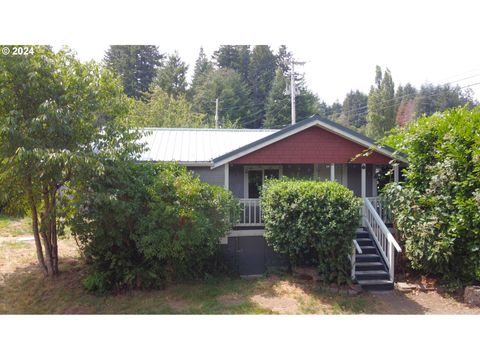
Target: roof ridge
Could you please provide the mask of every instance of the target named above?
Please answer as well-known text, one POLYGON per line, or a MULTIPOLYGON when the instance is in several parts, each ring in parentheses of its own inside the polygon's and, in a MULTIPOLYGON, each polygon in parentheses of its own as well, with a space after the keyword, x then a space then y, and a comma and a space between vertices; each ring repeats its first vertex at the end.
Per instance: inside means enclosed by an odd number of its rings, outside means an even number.
POLYGON ((279 130, 281 129, 248 129, 242 128, 238 129, 234 128, 221 129, 217 128, 171 128, 149 127, 144 127, 139 129, 142 129, 140 130, 157 131, 210 131, 212 132, 217 131, 222 132, 226 131, 235 132, 274 132, 279 130))

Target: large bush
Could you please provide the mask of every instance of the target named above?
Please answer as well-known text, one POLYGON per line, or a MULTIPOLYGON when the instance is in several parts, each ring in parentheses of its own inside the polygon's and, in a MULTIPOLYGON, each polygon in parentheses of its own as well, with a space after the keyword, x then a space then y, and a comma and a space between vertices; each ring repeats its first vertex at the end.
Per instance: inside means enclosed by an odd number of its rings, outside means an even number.
POLYGON ((339 283, 348 281, 350 274, 350 264, 347 256, 352 253, 353 239, 360 220, 359 211, 360 201, 350 190, 338 183, 327 181, 323 182, 302 180, 281 179, 268 181, 262 192, 262 203, 265 225, 265 236, 267 243, 273 247, 275 251, 285 254, 289 257, 291 265, 296 264, 310 256, 314 256, 318 263, 319 272, 325 281, 339 283))
POLYGON ((87 260, 91 265, 91 270, 85 281, 87 288, 101 292, 114 289, 141 287, 162 287, 167 280, 199 277, 213 270, 217 253, 219 238, 225 235, 232 226, 231 219, 235 219, 237 204, 232 195, 222 188, 202 182, 181 166, 164 164, 137 164, 125 162, 107 164, 105 172, 86 179, 81 190, 75 193, 73 215, 71 222, 72 232, 76 237, 87 260))
POLYGON ((392 134, 385 142, 395 147, 405 155, 410 165, 404 172, 405 180, 399 185, 391 184, 385 191, 393 210, 397 227, 401 231, 405 244, 406 256, 410 261, 411 267, 425 273, 440 275, 448 281, 458 283, 471 282, 480 278, 480 107, 472 110, 460 108, 422 118, 407 127, 392 134))

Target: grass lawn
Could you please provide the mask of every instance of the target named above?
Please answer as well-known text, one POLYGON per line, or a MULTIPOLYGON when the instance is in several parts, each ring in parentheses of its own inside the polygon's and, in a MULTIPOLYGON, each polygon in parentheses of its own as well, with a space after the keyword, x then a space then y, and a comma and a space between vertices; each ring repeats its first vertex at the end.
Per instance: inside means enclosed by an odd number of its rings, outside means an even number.
POLYGON ((5 237, 16 237, 24 235, 30 235, 32 232, 32 225, 30 217, 19 218, 15 218, 9 217, 2 215, 0 215, 0 238, 5 237))
POLYGON ((61 275, 56 278, 44 278, 37 266, 35 248, 33 241, 17 241, 12 235, 28 235, 28 220, 3 218, 0 239, 0 314, 360 314, 364 313, 375 314, 379 313, 396 314, 480 314, 480 308, 471 308, 453 298, 434 292, 405 294, 395 291, 381 294, 363 293, 356 295, 348 295, 323 288, 313 281, 301 280, 292 276, 271 274, 257 279, 245 279, 224 277, 167 286, 165 290, 145 291, 131 291, 113 295, 97 296, 87 292, 82 285, 82 280, 85 274, 86 268, 79 254, 75 241, 71 238, 60 240, 59 245, 61 275))
MULTIPOLYGON (((87 292, 81 283, 86 270, 73 239, 66 239, 59 242, 60 263, 61 275, 54 279, 44 278, 36 265, 35 247, 33 241, 17 241, 7 238, 0 242, 0 313, 9 314, 78 314, 82 313, 109 314, 345 314, 371 312, 369 294, 351 296, 324 290, 313 282, 299 280, 290 276, 271 275, 256 279, 224 278, 210 278, 206 280, 167 286, 165 290, 145 291, 131 291, 119 294, 104 296, 97 296, 87 292)), ((24 234, 22 230, 27 222, 16 219, 10 222, 12 229, 7 226, 2 227, 2 234, 24 234)), ((3 217, 3 224, 9 220, 3 217)))

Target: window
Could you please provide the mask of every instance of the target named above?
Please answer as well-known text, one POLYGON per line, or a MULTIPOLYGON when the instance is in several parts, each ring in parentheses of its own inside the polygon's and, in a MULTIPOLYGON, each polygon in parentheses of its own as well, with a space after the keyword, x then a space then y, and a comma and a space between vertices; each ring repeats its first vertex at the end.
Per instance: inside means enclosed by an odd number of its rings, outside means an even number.
POLYGON ((248 193, 246 194, 248 198, 260 198, 260 190, 263 185, 266 178, 273 178, 278 179, 280 176, 280 168, 263 168, 261 169, 251 169, 247 170, 247 179, 248 183, 247 188, 248 193))

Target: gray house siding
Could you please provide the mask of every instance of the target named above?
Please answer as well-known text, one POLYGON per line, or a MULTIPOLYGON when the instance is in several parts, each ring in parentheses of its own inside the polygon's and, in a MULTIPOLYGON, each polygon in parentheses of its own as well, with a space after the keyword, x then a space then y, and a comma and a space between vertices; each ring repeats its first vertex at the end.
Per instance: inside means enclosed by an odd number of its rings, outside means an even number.
POLYGON ((288 259, 284 256, 274 252, 272 248, 267 245, 263 236, 235 236, 233 237, 228 237, 228 243, 221 245, 221 251, 226 263, 230 270, 241 275, 258 275, 264 273, 270 267, 284 266, 288 265, 288 259))
POLYGON ((224 183, 225 171, 223 166, 213 169, 208 168, 210 167, 188 167, 188 169, 198 175, 201 180, 210 184, 221 186, 223 187, 224 183))
POLYGON ((232 193, 238 198, 244 198, 244 166, 242 165, 234 165, 229 167, 229 188, 232 193))

